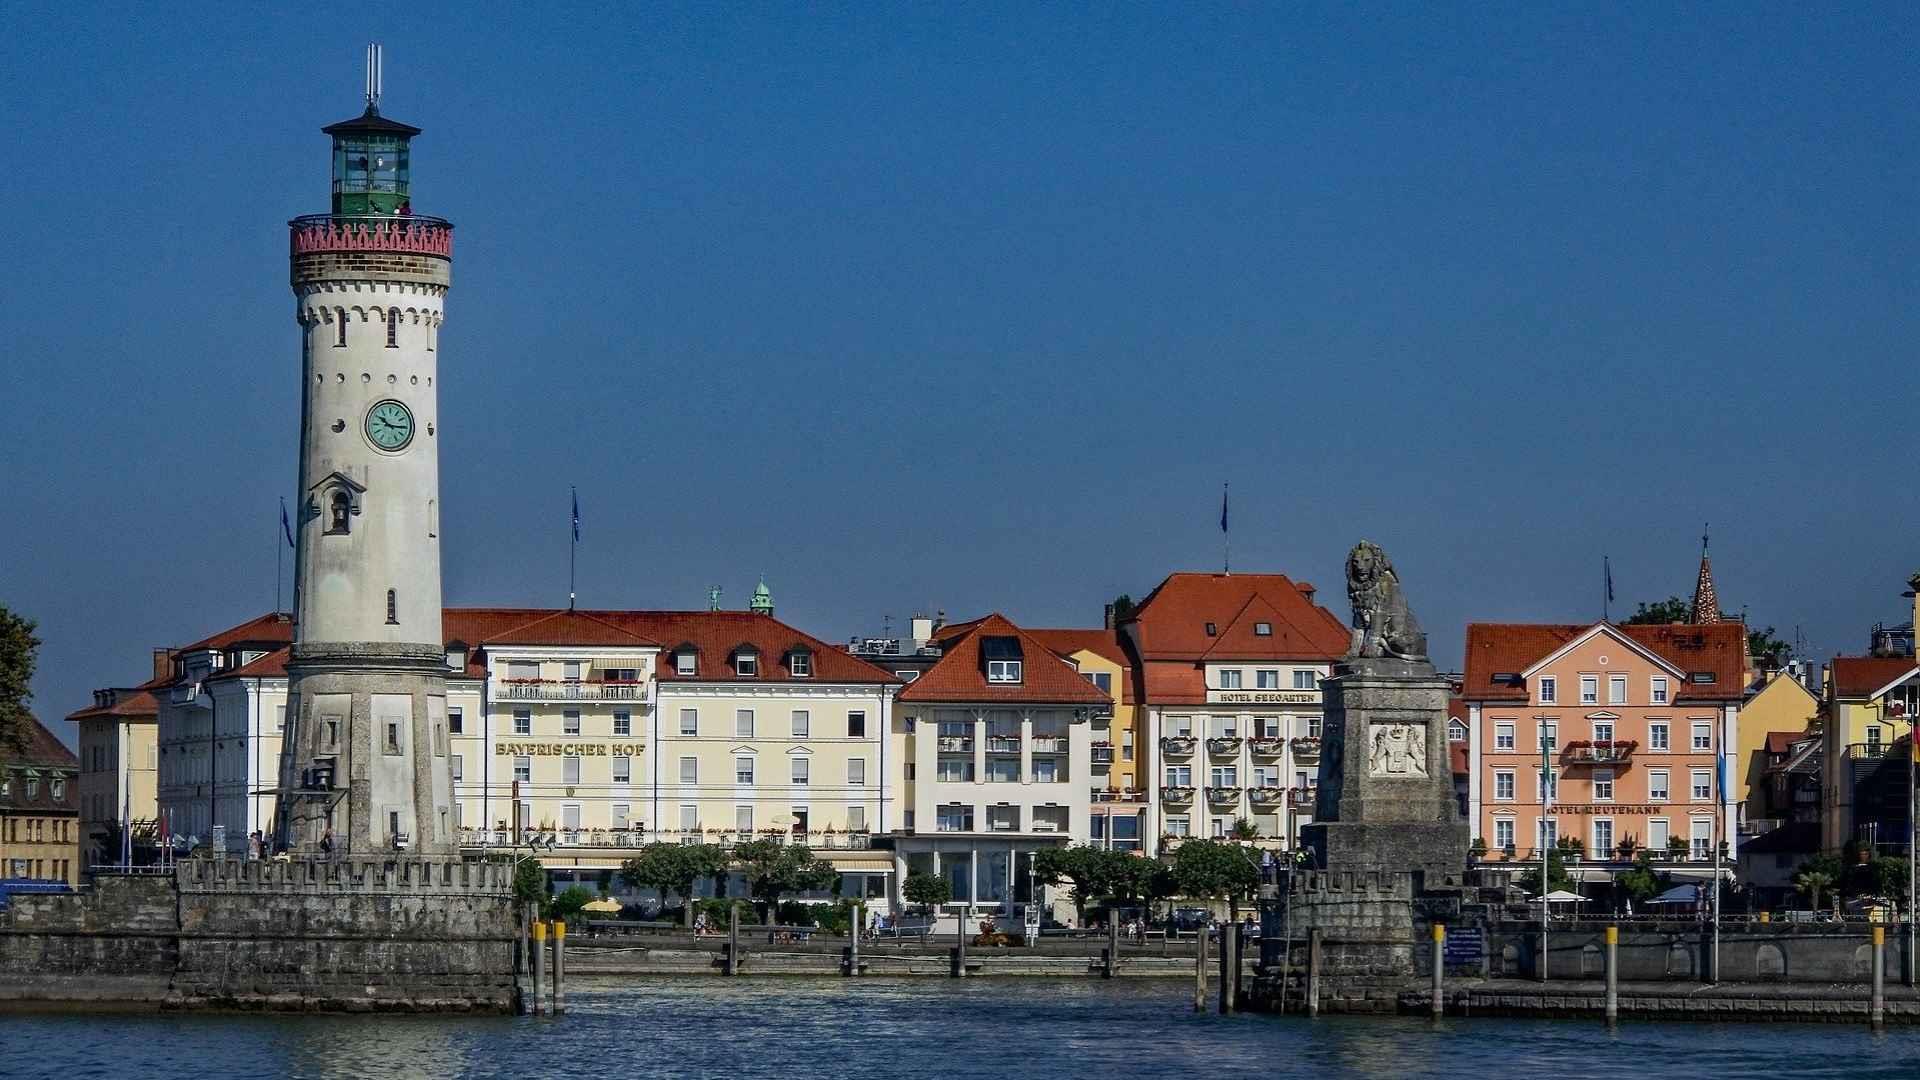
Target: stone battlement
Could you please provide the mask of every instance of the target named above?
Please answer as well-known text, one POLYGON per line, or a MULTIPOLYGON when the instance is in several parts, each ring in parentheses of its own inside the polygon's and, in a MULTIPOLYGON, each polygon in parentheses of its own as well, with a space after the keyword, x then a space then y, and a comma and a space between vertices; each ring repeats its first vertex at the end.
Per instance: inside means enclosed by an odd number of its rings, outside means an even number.
POLYGON ((510 864, 452 859, 343 857, 339 859, 243 860, 196 859, 180 863, 174 874, 182 895, 243 892, 326 893, 485 896, 511 894, 510 864))
POLYGON ((1412 873, 1374 869, 1316 870, 1290 874, 1289 896, 1297 901, 1348 899, 1391 900, 1410 900, 1413 894, 1412 873))

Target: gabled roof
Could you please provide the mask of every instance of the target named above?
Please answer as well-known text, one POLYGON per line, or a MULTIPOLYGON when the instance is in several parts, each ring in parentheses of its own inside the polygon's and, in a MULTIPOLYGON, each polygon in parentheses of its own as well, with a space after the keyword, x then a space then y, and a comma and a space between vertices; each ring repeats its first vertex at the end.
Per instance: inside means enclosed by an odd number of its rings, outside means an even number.
POLYGON ((1689 674, 1700 670, 1714 674, 1714 682, 1701 685, 1683 677, 1671 688, 1675 700, 1736 699, 1743 697, 1746 642, 1744 625, 1736 621, 1708 625, 1688 624, 1653 625, 1472 623, 1467 628, 1462 696, 1468 700, 1528 700, 1528 687, 1520 680, 1494 680, 1495 675, 1520 675, 1576 640, 1602 627, 1655 657, 1670 669, 1689 674))
POLYGON ((142 689, 118 691, 116 702, 107 706, 91 706, 68 714, 65 719, 72 721, 109 717, 132 718, 157 718, 159 704, 150 691, 142 689))
POLYGON ((1331 612, 1313 601, 1313 588, 1278 574, 1173 573, 1154 589, 1128 620, 1143 660, 1303 660, 1325 662, 1343 657, 1351 640, 1347 627, 1331 612), (1269 637, 1254 634, 1254 623, 1270 622, 1273 632, 1269 637), (1206 623, 1214 623, 1216 634, 1206 634, 1206 623))
POLYGON ((1834 696, 1838 698, 1867 699, 1879 696, 1892 687, 1920 672, 1920 665, 1911 657, 1836 657, 1830 665, 1834 696))
POLYGON ((284 678, 287 673, 286 667, 290 654, 290 648, 284 647, 267 653, 246 664, 232 670, 219 673, 209 678, 209 682, 238 678, 284 678))
POLYGON ((1636 641, 1610 624, 1598 623, 1577 634, 1549 653, 1538 658, 1519 673, 1522 678, 1531 678, 1540 670, 1560 660, 1563 656, 1596 637, 1605 636, 1619 642, 1645 659, 1659 666, 1676 678, 1685 678, 1686 673, 1664 657, 1636 641))
POLYGON ((975 621, 961 637, 947 641, 942 657, 898 695, 901 702, 1013 703, 1103 705, 1111 703, 1109 695, 1101 691, 1038 638, 996 613, 975 621), (988 638, 1013 638, 1021 644, 1021 683, 988 683, 982 660, 982 642, 988 638))
POLYGON ((244 644, 284 644, 292 642, 293 626, 291 616, 285 613, 268 613, 181 648, 180 653, 209 650, 221 651, 244 644))
POLYGON ((891 673, 801 631, 769 615, 736 611, 613 611, 599 613, 613 623, 656 640, 674 642, 669 654, 691 645, 700 655, 695 675, 680 676, 672 663, 661 663, 657 677, 662 683, 687 682, 897 684, 901 681, 891 673), (737 676, 728 661, 735 649, 743 645, 753 647, 759 654, 758 675, 746 677, 737 676), (797 677, 790 671, 788 657, 795 649, 810 652, 812 675, 797 677))
POLYGON ((1788 731, 1774 731, 1766 733, 1765 750, 1768 754, 1784 754, 1790 751, 1794 742, 1807 737, 1804 732, 1788 731))
POLYGON ((55 768, 77 770, 80 761, 33 713, 22 713, 24 744, 18 752, 0 743, 0 761, 12 766, 55 768))

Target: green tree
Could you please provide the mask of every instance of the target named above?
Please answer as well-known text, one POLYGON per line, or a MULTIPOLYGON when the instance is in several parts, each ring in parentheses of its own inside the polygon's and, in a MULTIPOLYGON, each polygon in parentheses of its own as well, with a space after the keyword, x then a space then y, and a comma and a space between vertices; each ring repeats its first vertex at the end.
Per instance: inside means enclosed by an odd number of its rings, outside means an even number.
POLYGON ((1040 882, 1048 885, 1071 884, 1072 898, 1078 923, 1085 925, 1086 907, 1099 895, 1108 873, 1106 856, 1108 852, 1089 845, 1076 845, 1068 847, 1044 849, 1036 853, 1033 864, 1035 875, 1040 882))
POLYGON ((636 856, 625 861, 620 869, 620 877, 629 887, 654 889, 661 893, 663 901, 669 892, 682 897, 687 925, 692 925, 695 909, 693 894, 699 879, 724 875, 729 865, 726 852, 714 844, 684 845, 656 842, 646 845, 636 856))
POLYGON ((1545 891, 1540 888, 1540 872, 1537 860, 1530 860, 1532 868, 1515 876, 1514 884, 1527 892, 1538 895, 1546 891, 1572 890, 1573 882, 1565 871, 1563 855, 1559 848, 1549 850, 1547 872, 1548 887, 1545 891))
POLYGON ((837 872, 830 863, 816 856, 804 845, 781 844, 773 840, 757 840, 736 845, 732 852, 746 877, 749 893, 762 908, 764 921, 772 923, 781 895, 823 889, 837 882, 837 872))
POLYGON ((31 681, 36 669, 38 648, 42 643, 34 634, 36 623, 0 605, 0 748, 17 752, 26 748, 29 711, 28 706, 32 698, 31 681))
POLYGON ((521 904, 539 904, 544 908, 550 896, 548 877, 544 868, 537 859, 529 857, 516 859, 513 871, 513 891, 516 901, 521 904))
POLYGON ((1233 843, 1210 839, 1195 838, 1184 841, 1174 854, 1172 866, 1173 877, 1180 894, 1190 898, 1225 899, 1229 904, 1233 917, 1237 919, 1240 899, 1252 897, 1260 883, 1260 871, 1255 857, 1250 850, 1233 843))
POLYGON ((1129 594, 1122 593, 1113 600, 1113 616, 1116 625, 1132 617, 1137 610, 1137 605, 1129 594))
POLYGON ((1808 894, 1811 910, 1820 911, 1822 894, 1832 888, 1836 880, 1833 874, 1823 869, 1815 868, 1804 868, 1794 878, 1795 885, 1802 892, 1808 894))
POLYGON ((1157 861, 1126 852, 1105 852, 1107 865, 1103 877, 1107 894, 1116 900, 1131 903, 1149 904, 1154 896, 1156 880, 1164 871, 1165 867, 1157 861))
POLYGON ((573 885, 554 896, 548 902, 544 913, 546 917, 571 922, 578 918, 584 910, 585 905, 594 899, 594 895, 590 890, 578 885, 573 885))
POLYGON ((1231 839, 1242 841, 1252 841, 1258 839, 1259 835, 1257 823, 1251 817, 1241 816, 1234 820, 1229 834, 1231 839))
POLYGON ((1690 620, 1692 606, 1691 602, 1678 596, 1671 596, 1666 599, 1652 603, 1640 602, 1632 615, 1623 620, 1623 625, 1649 624, 1662 625, 1674 623, 1685 623, 1690 620))
POLYGON ((1653 866, 1651 855, 1644 850, 1639 852, 1630 868, 1620 876, 1619 884, 1630 899, 1643 902, 1663 891, 1663 883, 1653 866))
POLYGON ((902 895, 907 901, 921 906, 929 911, 950 901, 952 896, 951 882, 944 876, 920 872, 909 873, 902 887, 902 895))

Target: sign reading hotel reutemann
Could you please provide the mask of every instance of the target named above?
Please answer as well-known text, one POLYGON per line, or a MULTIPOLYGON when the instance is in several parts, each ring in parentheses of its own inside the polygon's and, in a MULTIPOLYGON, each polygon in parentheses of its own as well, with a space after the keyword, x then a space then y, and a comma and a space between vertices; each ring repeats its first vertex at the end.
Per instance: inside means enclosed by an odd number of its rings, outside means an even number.
POLYGON ((1295 705, 1304 704, 1317 705, 1321 703, 1321 693, 1317 691, 1271 691, 1209 690, 1207 694, 1208 704, 1276 704, 1295 705))
MULTIPOLYGON (((617 744, 608 743, 552 742, 498 742, 496 746, 496 756, 612 756, 617 744)), ((631 754, 642 748, 637 742, 622 742, 616 747, 624 753, 631 754)))

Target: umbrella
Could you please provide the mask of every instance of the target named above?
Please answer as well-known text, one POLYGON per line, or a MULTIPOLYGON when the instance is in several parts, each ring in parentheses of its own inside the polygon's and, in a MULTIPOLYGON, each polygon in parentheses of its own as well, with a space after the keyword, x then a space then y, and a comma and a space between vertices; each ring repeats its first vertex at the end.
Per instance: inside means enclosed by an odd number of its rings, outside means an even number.
POLYGON ((1690 883, 1677 886, 1647 901, 1646 904, 1693 904, 1701 902, 1703 890, 1700 885, 1690 883))
MULTIPOLYGON (((1546 903, 1581 903, 1588 899, 1581 895, 1563 890, 1557 890, 1547 894, 1546 903)), ((1533 902, 1539 902, 1539 898, 1536 897, 1533 902)))
POLYGON ((608 897, 588 902, 583 907, 584 911, 599 913, 618 913, 624 906, 618 901, 608 897))

